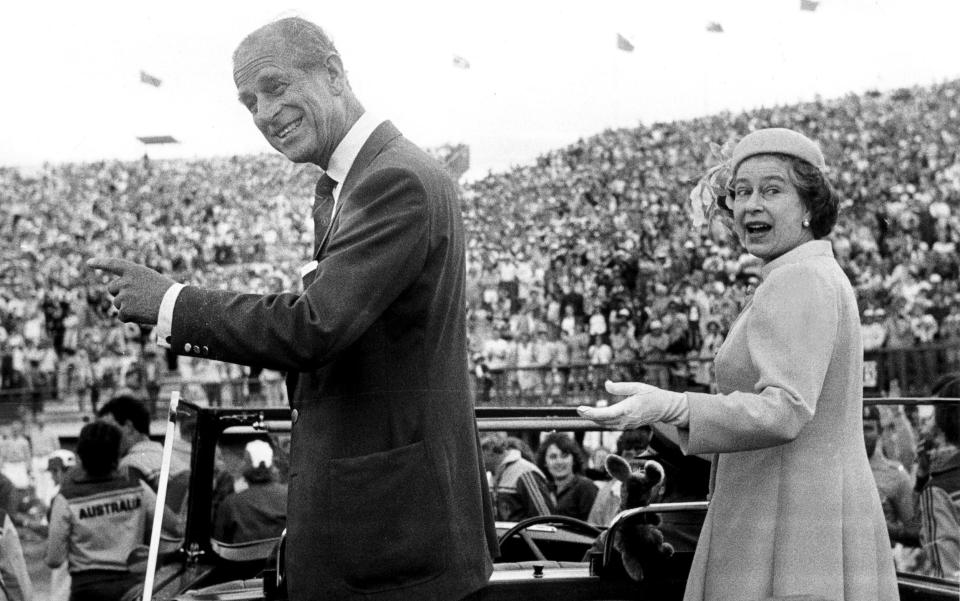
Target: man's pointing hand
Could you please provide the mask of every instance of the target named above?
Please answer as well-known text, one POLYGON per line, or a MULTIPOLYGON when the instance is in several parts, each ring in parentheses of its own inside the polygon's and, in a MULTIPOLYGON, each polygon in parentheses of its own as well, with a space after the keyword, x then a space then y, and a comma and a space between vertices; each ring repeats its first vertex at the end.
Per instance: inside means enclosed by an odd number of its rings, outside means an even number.
POLYGON ((117 276, 108 283, 107 290, 114 297, 113 304, 119 311, 121 321, 142 324, 156 324, 161 303, 164 295, 174 281, 150 268, 122 259, 103 257, 98 257, 87 261, 87 267, 101 270, 117 276))

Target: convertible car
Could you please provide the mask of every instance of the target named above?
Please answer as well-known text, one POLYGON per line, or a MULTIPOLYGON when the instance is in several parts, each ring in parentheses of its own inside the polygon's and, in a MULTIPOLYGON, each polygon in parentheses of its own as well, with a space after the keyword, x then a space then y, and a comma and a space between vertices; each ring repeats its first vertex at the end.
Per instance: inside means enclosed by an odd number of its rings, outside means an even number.
MULTIPOLYGON (((184 535, 177 539, 161 532, 147 562, 146 599, 186 601, 230 601, 284 599, 283 537, 242 543, 231 543, 214 539, 212 515, 225 481, 229 483, 239 474, 245 444, 254 439, 269 440, 278 450, 289 448, 290 411, 279 408, 207 408, 182 400, 173 400, 166 442, 166 479, 161 485, 157 501, 179 512, 184 522, 184 535)), ((590 550, 601 528, 565 516, 545 516, 516 523, 497 523, 502 555, 481 598, 487 601, 512 600, 544 600, 555 601, 638 599, 681 600, 693 551, 679 551, 670 558, 669 567, 650 581, 637 583, 628 578, 611 544, 590 550)), ((476 412, 481 431, 532 432, 599 432, 596 424, 579 418, 572 407, 539 407, 535 408, 478 408, 476 412)), ((960 596, 958 583, 911 573, 898 572, 901 600, 956 601, 960 596)), ((619 514, 608 528, 613 532, 631 513, 654 511, 663 516, 669 513, 700 515, 706 512, 707 502, 657 503, 619 514)), ((918 405, 944 401, 939 399, 874 399, 867 403, 918 405)), ((275 462, 281 474, 285 468, 282 451, 275 462)))

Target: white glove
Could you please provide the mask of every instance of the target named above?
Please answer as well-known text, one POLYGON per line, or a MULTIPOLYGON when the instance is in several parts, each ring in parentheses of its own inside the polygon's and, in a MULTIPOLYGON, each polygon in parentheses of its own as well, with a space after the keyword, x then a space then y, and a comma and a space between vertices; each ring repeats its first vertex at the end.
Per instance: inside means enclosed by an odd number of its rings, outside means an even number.
POLYGON ((615 382, 607 381, 604 386, 609 394, 628 397, 608 407, 592 407, 582 406, 578 407, 578 413, 583 417, 594 421, 601 425, 621 429, 630 429, 658 422, 665 423, 679 427, 687 427, 689 423, 689 409, 686 394, 664 390, 647 384, 636 382, 615 382))

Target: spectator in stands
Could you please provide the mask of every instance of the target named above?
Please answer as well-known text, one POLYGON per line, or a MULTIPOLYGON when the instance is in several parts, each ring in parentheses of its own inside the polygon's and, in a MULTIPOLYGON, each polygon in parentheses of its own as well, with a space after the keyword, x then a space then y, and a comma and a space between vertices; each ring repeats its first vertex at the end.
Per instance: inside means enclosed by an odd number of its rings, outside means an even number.
MULTIPOLYGON (((954 403, 935 405, 933 423, 925 428, 918 450, 918 462, 915 489, 919 493, 920 541, 929 562, 932 576, 960 581, 960 407, 954 403)), ((960 375, 950 374, 939 379, 934 385, 932 394, 939 397, 960 398, 960 375)))
POLYGON ((514 436, 507 436, 505 439, 505 448, 508 450, 516 450, 520 452, 520 457, 530 463, 536 464, 536 457, 535 453, 529 444, 522 438, 514 436))
POLYGON ((10 517, 16 524, 20 521, 18 516, 22 499, 22 495, 14 485, 7 477, 0 473, 0 510, 10 517))
POLYGON ((530 334, 526 331, 522 331, 518 334, 516 367, 518 368, 516 376, 520 395, 524 397, 530 397, 537 387, 539 379, 539 372, 534 368, 537 368, 534 343, 530 334))
POLYGON ((761 129, 745 136, 732 151, 729 180, 704 185, 728 217, 748 252, 762 260, 763 279, 725 341, 716 366, 720 394, 678 393, 639 383, 607 383, 608 392, 628 398, 609 407, 580 407, 580 414, 603 425, 625 427, 661 423, 678 428, 681 450, 691 454, 719 453, 713 495, 687 583, 687 598, 761 598, 771 594, 895 600, 898 590, 890 545, 876 488, 861 441, 862 348, 858 308, 852 286, 835 259, 830 242, 824 239, 836 223, 840 199, 826 179, 823 153, 813 141, 794 130, 761 129))
POLYGON ((146 482, 154 491, 157 490, 162 460, 163 445, 149 439, 150 414, 142 401, 134 396, 122 395, 111 398, 98 412, 98 418, 118 426, 122 433, 119 467, 130 471, 132 475, 146 482))
POLYGON ((640 341, 640 347, 641 355, 645 363, 646 378, 659 387, 669 387, 670 376, 668 367, 662 363, 666 358, 666 353, 670 343, 670 338, 663 328, 663 323, 658 319, 653 319, 648 324, 649 331, 643 335, 640 341))
POLYGON ((214 520, 213 537, 219 541, 227 543, 237 543, 255 541, 279 537, 285 527, 286 521, 287 486, 277 481, 273 465, 274 453, 270 444, 262 440, 253 440, 245 445, 243 476, 248 485, 245 489, 227 496, 219 506, 214 520))
POLYGON ((31 478, 31 458, 30 441, 25 435, 24 421, 18 417, 11 422, 6 440, 0 446, 0 470, 13 484, 19 490, 26 492, 32 487, 31 478))
MULTIPOLYGON (((142 581, 142 574, 130 572, 127 559, 145 540, 151 523, 156 499, 154 493, 147 484, 118 469, 120 447, 123 435, 115 424, 99 420, 85 425, 80 432, 77 447, 82 469, 70 471, 52 505, 45 563, 53 569, 68 561, 71 578, 71 601, 116 601, 142 581)), ((165 527, 175 532, 178 528, 175 516, 167 509, 163 518, 165 527)))
POLYGON ((887 529, 892 543, 900 542, 909 546, 917 546, 917 531, 913 526, 914 506, 912 481, 902 463, 886 458, 879 443, 883 427, 878 406, 865 406, 863 410, 863 437, 887 525, 887 529))
POLYGON ((506 437, 498 434, 491 434, 484 437, 481 442, 484 466, 492 476, 491 490, 496 519, 508 521, 518 521, 540 515, 550 515, 555 513, 556 504, 543 473, 534 463, 522 458, 520 449, 508 448, 506 437))
POLYGON ((887 332, 882 322, 884 315, 883 309, 876 309, 869 307, 864 311, 862 323, 862 331, 864 352, 873 351, 883 347, 886 340, 887 332))
POLYGON ((583 451, 574 439, 565 434, 553 432, 542 441, 538 449, 536 464, 546 476, 556 502, 556 513, 583 520, 587 520, 597 494, 597 486, 588 478, 583 475, 583 451))
POLYGON ((588 351, 593 388, 598 387, 603 380, 609 378, 613 356, 613 351, 608 343, 605 335, 601 334, 593 335, 588 351))
POLYGON ((725 337, 718 320, 714 318, 709 318, 706 323, 706 333, 703 337, 699 355, 700 362, 697 363, 696 371, 694 380, 698 384, 707 388, 708 392, 715 392, 715 381, 713 365, 713 361, 722 344, 725 337))
POLYGON ((53 489, 54 483, 47 469, 50 459, 55 451, 60 450, 60 441, 56 433, 46 427, 46 417, 41 413, 33 416, 29 437, 32 460, 32 470, 34 481, 35 495, 47 508, 54 495, 53 489))

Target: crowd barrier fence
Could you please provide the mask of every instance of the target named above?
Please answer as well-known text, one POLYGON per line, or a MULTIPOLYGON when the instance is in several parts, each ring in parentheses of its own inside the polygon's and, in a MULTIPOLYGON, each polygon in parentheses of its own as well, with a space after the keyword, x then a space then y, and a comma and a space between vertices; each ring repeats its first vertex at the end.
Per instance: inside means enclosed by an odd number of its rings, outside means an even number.
MULTIPOLYGON (((661 360, 643 360, 595 365, 585 363, 501 368, 481 366, 475 368, 469 380, 470 391, 478 406, 526 406, 595 404, 609 401, 611 396, 604 391, 604 381, 642 381, 671 390, 714 391, 713 358, 669 357, 661 360)), ((935 344, 906 348, 885 348, 864 352, 864 392, 867 397, 896 396, 926 396, 939 375, 960 371, 960 344, 935 344)), ((202 404, 231 407, 256 406, 284 406, 287 402, 286 386, 280 373, 254 379, 244 378, 226 380, 186 379, 173 374, 133 392, 149 400, 155 414, 163 409, 161 399, 166 398, 171 390, 178 389, 183 397, 202 404)), ((55 414, 67 419, 92 415, 99 404, 124 389, 113 387, 65 394, 50 385, 36 387, 0 389, 0 423, 6 423, 20 412, 55 414)))

